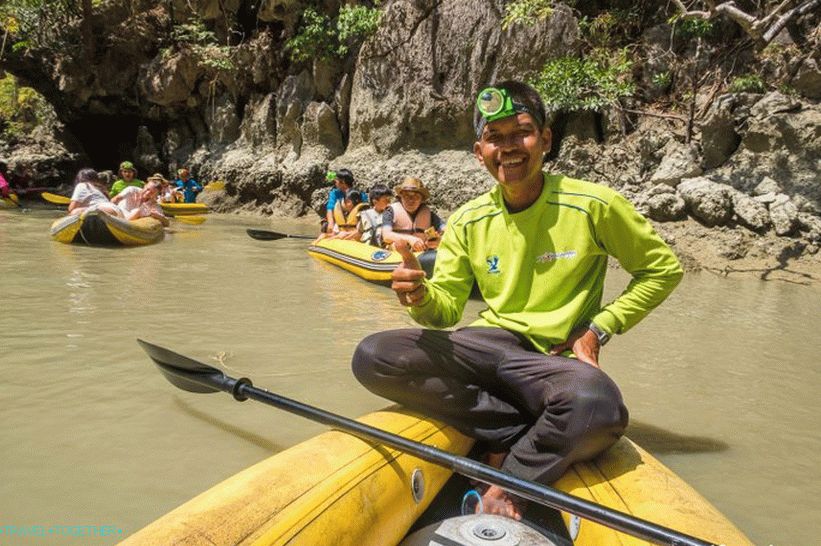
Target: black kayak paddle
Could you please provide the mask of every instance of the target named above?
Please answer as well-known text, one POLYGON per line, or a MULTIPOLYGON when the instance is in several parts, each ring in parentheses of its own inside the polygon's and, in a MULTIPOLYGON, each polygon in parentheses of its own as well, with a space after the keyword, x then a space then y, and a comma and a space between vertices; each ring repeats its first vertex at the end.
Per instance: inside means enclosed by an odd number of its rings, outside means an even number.
POLYGON ((258 240, 277 240, 285 238, 312 240, 317 239, 314 236, 289 234, 266 230, 254 229, 246 229, 247 234, 251 237, 258 240))
POLYGON ((662 545, 681 546, 709 546, 711 543, 598 504, 573 496, 548 486, 516 477, 468 458, 459 456, 279 395, 254 386, 248 378, 236 379, 225 375, 221 370, 154 344, 138 339, 139 343, 170 383, 185 391, 199 393, 210 393, 222 391, 232 394, 237 401, 252 399, 352 434, 367 441, 386 445, 432 463, 442 466, 462 475, 503 489, 528 500, 556 509, 565 511, 625 533, 662 545))

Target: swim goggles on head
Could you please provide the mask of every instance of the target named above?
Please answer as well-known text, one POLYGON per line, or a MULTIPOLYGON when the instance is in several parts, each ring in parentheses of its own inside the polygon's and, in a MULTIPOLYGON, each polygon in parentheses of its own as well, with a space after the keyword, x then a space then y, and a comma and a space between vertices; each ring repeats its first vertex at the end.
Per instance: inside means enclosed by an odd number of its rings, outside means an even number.
POLYGON ((487 123, 515 115, 518 113, 527 113, 534 117, 537 121, 542 121, 540 116, 523 104, 514 101, 507 90, 493 87, 489 87, 482 90, 477 97, 476 104, 481 116, 475 127, 477 138, 480 138, 484 127, 487 123))
POLYGON ((338 174, 334 171, 328 171, 326 174, 326 181, 331 182, 332 182, 336 179, 337 175, 338 174))

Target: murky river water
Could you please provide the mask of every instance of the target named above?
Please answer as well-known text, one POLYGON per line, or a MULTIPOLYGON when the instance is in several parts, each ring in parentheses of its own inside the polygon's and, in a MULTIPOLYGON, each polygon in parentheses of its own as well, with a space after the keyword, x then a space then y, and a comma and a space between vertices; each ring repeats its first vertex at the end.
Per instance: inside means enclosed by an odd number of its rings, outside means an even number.
MULTIPOLYGON (((248 376, 264 388, 352 417, 387 405, 360 387, 349 373, 349 357, 359 339, 376 330, 411 324, 388 291, 307 256, 304 241, 260 242, 245 236, 244 227, 272 227, 260 219, 211 215, 202 226, 180 225, 162 244, 139 248, 89 248, 52 242, 46 233, 56 211, 0 211, 0 436, 0 526, 107 525, 123 533, 109 538, 21 537, 0 536, 0 544, 110 544, 241 469, 322 430, 321 426, 258 404, 238 404, 225 394, 199 395, 180 392, 165 381, 134 341, 140 337, 215 365, 221 360, 231 374, 248 376)), ((821 289, 782 283, 718 278, 706 273, 689 275, 669 300, 629 334, 617 338, 604 349, 603 366, 621 386, 633 419, 629 433, 721 509, 758 544, 799 545, 816 544, 821 500, 821 423, 821 365, 821 289)), ((282 221, 274 225, 279 230, 310 234, 314 224, 282 221)), ((607 293, 612 296, 624 285, 626 275, 613 271, 607 293)), ((472 303, 465 316, 474 316, 479 304, 472 303)))

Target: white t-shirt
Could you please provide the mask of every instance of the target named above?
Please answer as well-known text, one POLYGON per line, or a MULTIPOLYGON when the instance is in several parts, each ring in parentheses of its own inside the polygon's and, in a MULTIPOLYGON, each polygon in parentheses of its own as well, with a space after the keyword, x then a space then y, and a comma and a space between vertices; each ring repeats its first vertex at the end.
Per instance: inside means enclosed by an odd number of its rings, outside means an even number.
POLYGON ((102 205, 110 202, 107 196, 96 187, 89 183, 78 183, 75 187, 71 197, 71 201, 77 201, 81 207, 88 207, 102 205))
POLYGON ((151 215, 151 212, 162 212, 160 208, 157 204, 149 202, 144 204, 141 200, 141 194, 143 189, 135 186, 128 186, 117 195, 120 199, 117 204, 120 209, 125 215, 129 215, 136 209, 140 209, 139 217, 146 217, 151 215))

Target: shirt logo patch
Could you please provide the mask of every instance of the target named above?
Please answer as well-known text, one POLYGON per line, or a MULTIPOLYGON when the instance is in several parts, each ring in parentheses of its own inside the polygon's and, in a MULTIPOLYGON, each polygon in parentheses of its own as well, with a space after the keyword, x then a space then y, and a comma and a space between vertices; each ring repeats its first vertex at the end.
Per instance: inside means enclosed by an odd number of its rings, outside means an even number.
POLYGON ((577 252, 574 250, 568 250, 570 251, 558 252, 547 252, 537 257, 536 261, 539 263, 545 263, 562 259, 571 259, 577 257, 577 252))
POLYGON ((495 255, 486 258, 486 263, 488 264, 488 268, 487 273, 492 274, 500 274, 501 272, 499 268, 499 257, 495 255))

